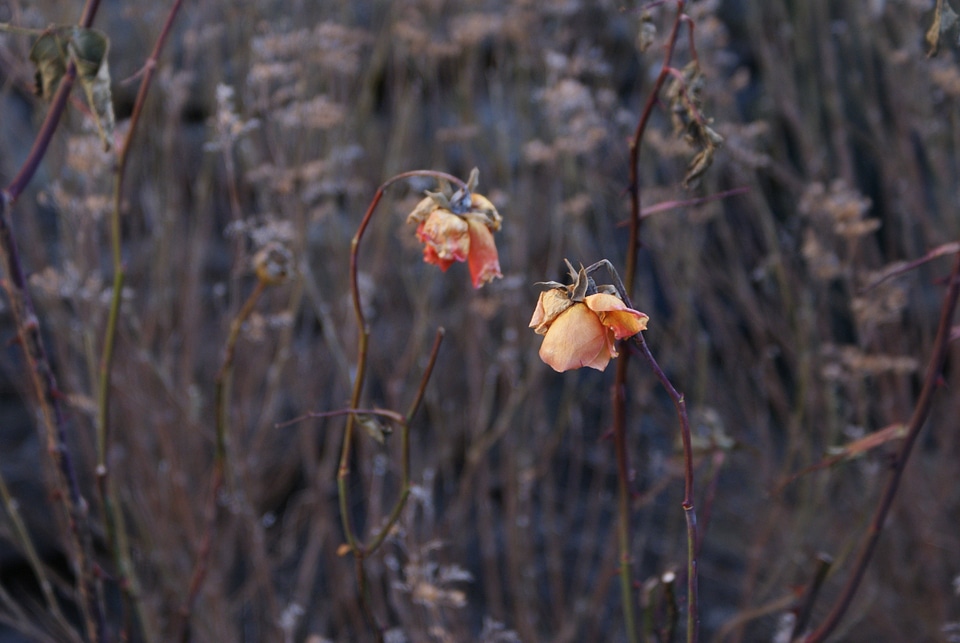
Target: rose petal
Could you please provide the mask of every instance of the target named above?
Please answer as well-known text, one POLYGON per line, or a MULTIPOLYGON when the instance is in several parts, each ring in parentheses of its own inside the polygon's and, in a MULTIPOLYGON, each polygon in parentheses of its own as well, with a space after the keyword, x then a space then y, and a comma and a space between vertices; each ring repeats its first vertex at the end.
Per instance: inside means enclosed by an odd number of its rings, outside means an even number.
POLYGON ((443 259, 439 257, 433 247, 433 246, 425 243, 423 251, 423 260, 427 263, 439 266, 444 273, 454 262, 454 259, 443 259))
POLYGON ((431 263, 439 263, 428 259, 426 249, 430 248, 437 259, 445 261, 466 261, 470 248, 470 235, 468 223, 462 218, 441 207, 432 212, 426 220, 417 227, 417 237, 425 246, 425 260, 431 263))
POLYGON ((564 290, 553 288, 541 293, 538 299, 537 306, 529 325, 530 328, 534 328, 537 334, 544 335, 554 320, 563 312, 575 304, 569 298, 564 290))
POLYGON ((554 320, 547 331, 539 352, 541 359, 555 370, 561 372, 586 366, 599 370, 604 370, 615 352, 611 356, 611 345, 608 339, 608 333, 595 313, 578 303, 571 306, 554 320))
POLYGON ((589 308, 597 313, 602 324, 613 332, 615 339, 630 337, 647 328, 647 322, 649 318, 646 314, 627 307, 624 302, 614 295, 599 293, 585 297, 584 302, 589 308))
POLYGON ((478 288, 494 279, 502 277, 498 258, 498 254, 492 232, 486 225, 470 217, 466 222, 469 233, 469 245, 468 264, 474 288, 478 288))

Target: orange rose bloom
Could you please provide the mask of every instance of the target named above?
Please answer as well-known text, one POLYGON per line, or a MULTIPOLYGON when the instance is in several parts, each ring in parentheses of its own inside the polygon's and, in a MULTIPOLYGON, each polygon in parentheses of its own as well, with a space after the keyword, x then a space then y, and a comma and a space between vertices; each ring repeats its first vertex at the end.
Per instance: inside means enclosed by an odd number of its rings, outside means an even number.
POLYGON ((478 288, 496 278, 502 277, 493 232, 500 229, 501 217, 491 202, 481 195, 470 193, 476 182, 477 173, 475 169, 468 182, 468 189, 449 194, 449 185, 441 192, 431 193, 418 204, 408 217, 408 222, 418 224, 416 232, 417 239, 424 244, 423 255, 424 261, 438 266, 445 271, 455 262, 467 262, 474 288, 478 288))
POLYGON ((542 360, 556 371, 561 372, 585 366, 604 371, 611 358, 617 357, 616 340, 633 336, 647 327, 648 315, 627 307, 616 295, 599 293, 584 296, 582 302, 572 299, 567 289, 561 287, 548 290, 541 294, 529 326, 544 337, 539 353, 542 360))

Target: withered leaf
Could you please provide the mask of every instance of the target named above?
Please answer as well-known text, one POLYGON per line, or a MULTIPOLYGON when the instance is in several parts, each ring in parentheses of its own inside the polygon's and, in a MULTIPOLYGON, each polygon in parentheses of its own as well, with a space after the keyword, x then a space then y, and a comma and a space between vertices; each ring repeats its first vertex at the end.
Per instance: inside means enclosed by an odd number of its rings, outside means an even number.
POLYGON ((80 82, 83 87, 105 149, 110 149, 115 123, 110 86, 110 74, 106 56, 109 49, 109 40, 101 31, 73 26, 61 26, 49 30, 39 37, 31 50, 30 58, 36 67, 37 93, 48 101, 56 91, 62 78, 66 72, 68 58, 74 62, 80 82))

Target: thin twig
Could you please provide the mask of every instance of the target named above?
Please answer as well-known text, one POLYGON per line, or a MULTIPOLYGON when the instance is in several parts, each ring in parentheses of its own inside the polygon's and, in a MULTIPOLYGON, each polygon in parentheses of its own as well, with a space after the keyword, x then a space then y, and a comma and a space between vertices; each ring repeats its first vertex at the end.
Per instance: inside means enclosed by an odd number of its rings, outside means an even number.
MULTIPOLYGON (((359 264, 359 249, 363 236, 386 189, 398 181, 416 177, 430 177, 440 180, 445 180, 467 191, 467 185, 455 176, 438 171, 418 170, 398 174, 389 179, 378 188, 351 242, 350 261, 350 284, 358 335, 357 362, 350 404, 350 408, 357 408, 362 394, 366 370, 370 330, 363 312, 358 280, 359 264)), ((347 415, 343 438, 337 480, 340 515, 347 546, 354 556, 360 602, 365 616, 371 624, 378 639, 382 640, 383 633, 374 615, 367 599, 367 585, 363 562, 366 552, 354 529, 350 508, 348 482, 356 414, 347 415)), ((402 510, 403 501, 397 505, 402 510)), ((407 497, 401 493, 403 500, 407 497)))
POLYGON ((129 154, 161 52, 170 34, 173 22, 182 4, 182 0, 175 0, 152 50, 144 66, 144 71, 134 105, 127 133, 116 160, 113 195, 113 206, 110 218, 111 251, 114 274, 111 298, 99 367, 97 428, 97 462, 96 471, 99 491, 102 501, 108 541, 112 551, 120 585, 125 601, 136 616, 140 632, 147 643, 157 640, 145 614, 138 581, 129 554, 124 516, 114 488, 107 459, 107 448, 111 438, 110 413, 111 377, 118 319, 126 273, 122 255, 121 210, 124 180, 129 154))
POLYGON ((190 621, 193 608, 209 567, 209 559, 215 534, 218 500, 226 477, 227 455, 229 382, 232 370, 236 346, 242 326, 253 312, 257 302, 269 284, 262 280, 258 280, 257 284, 232 322, 224 346, 224 356, 215 378, 214 410, 215 414, 215 444, 213 470, 211 477, 211 486, 206 509, 206 521, 203 539, 199 548, 185 599, 180 610, 182 625, 180 641, 190 641, 190 621))
MULTIPOLYGON (((641 212, 641 190, 639 174, 639 152, 643 137, 664 83, 672 71, 671 64, 681 25, 685 20, 689 24, 692 57, 696 60, 696 51, 693 44, 693 24, 684 16, 685 0, 676 0, 676 18, 667 40, 660 72, 648 96, 630 144, 629 154, 630 231, 626 261, 625 284, 617 284, 625 303, 631 308, 630 297, 634 290, 640 238, 641 212)), ((629 352, 625 352, 618 361, 614 387, 614 436, 617 454, 619 485, 619 538, 621 550, 621 581, 623 609, 628 631, 628 640, 634 641, 632 582, 629 573, 629 485, 628 481, 629 467, 626 452, 626 395, 629 352)), ((697 599, 697 557, 698 541, 696 519, 693 503, 693 458, 685 400, 676 390, 661 369, 647 347, 643 334, 639 334, 634 338, 676 406, 684 448, 685 470, 685 493, 683 507, 687 525, 688 593, 687 643, 694 643, 698 640, 699 622, 697 599)))
POLYGON ((809 643, 813 643, 824 640, 837 626, 848 608, 857 590, 875 549, 888 514, 891 508, 913 446, 930 413, 933 397, 940 384, 942 371, 948 351, 954 312, 960 295, 960 255, 957 255, 951 272, 948 288, 942 303, 938 327, 924 379, 924 384, 908 425, 907 433, 894 461, 891 474, 880 498, 860 552, 852 568, 849 579, 824 622, 805 640, 809 643))

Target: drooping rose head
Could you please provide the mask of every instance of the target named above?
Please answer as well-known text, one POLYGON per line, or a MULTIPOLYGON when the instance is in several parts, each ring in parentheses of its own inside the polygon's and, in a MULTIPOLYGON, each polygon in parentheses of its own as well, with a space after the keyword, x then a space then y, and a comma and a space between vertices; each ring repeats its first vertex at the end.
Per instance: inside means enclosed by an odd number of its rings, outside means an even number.
POLYGON ((648 316, 625 305, 612 286, 596 287, 582 267, 578 273, 571 270, 575 283, 566 286, 555 282, 547 283, 553 287, 541 293, 529 326, 545 338, 538 353, 544 362, 559 372, 586 366, 603 371, 611 359, 618 356, 616 341, 635 335, 647 327, 648 316))
POLYGON ((407 222, 417 224, 416 236, 424 246, 423 255, 424 261, 438 266, 444 271, 455 262, 467 262, 474 288, 478 288, 496 278, 502 277, 493 232, 500 229, 502 218, 493 205, 486 197, 472 192, 478 180, 478 170, 473 169, 466 188, 453 193, 448 183, 441 186, 441 192, 429 193, 408 216, 407 222))

